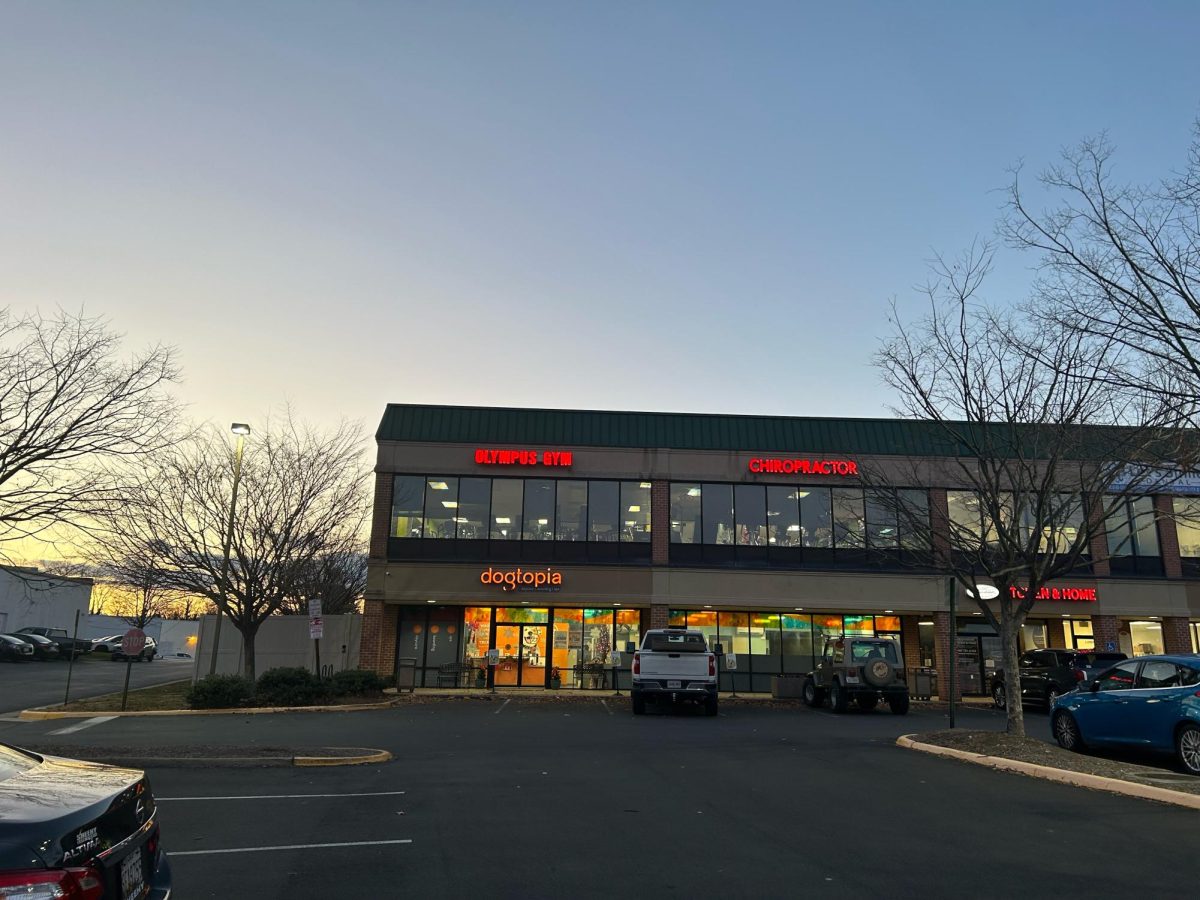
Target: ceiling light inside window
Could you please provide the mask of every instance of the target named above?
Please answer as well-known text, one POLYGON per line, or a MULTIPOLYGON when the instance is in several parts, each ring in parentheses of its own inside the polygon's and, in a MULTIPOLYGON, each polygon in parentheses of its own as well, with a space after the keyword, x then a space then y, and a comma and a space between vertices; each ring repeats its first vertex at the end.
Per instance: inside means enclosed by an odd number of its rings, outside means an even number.
POLYGON ((496 517, 495 520, 496 523, 506 525, 511 524, 511 517, 496 517))
POLYGON ((692 487, 687 492, 687 496, 692 497, 699 497, 701 494, 701 489, 698 487, 692 487))
POLYGON ((541 518, 537 520, 538 524, 543 525, 547 525, 549 520, 545 518, 541 518))
POLYGON ((442 501, 443 506, 448 509, 457 509, 458 505, 457 501, 442 501))
POLYGON ((448 484, 444 481, 430 481, 429 484, 430 488, 436 490, 448 490, 448 484))
POLYGON ((639 486, 643 489, 647 489, 651 488, 651 483, 649 482, 641 482, 639 486))

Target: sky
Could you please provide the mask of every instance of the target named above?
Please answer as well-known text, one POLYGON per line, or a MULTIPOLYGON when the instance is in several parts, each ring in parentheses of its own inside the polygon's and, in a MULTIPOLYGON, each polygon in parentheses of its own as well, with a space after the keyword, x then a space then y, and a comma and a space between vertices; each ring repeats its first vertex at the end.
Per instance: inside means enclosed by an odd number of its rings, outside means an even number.
MULTIPOLYGON (((892 399, 871 363, 893 297, 904 315, 916 315, 927 259, 992 235, 1009 167, 1021 160, 1035 172, 1076 141, 1106 129, 1118 150, 1118 175, 1151 181, 1182 165, 1200 102, 1200 3, 1117 3, 497 2, 7 2, 0 12, 0 307, 81 310, 107 317, 132 348, 162 341, 177 347, 186 378, 178 393, 197 419, 256 422, 285 402, 313 423, 357 419, 372 434, 387 402, 404 402, 832 416, 887 416, 892 399)), ((1004 257, 986 296, 1019 300, 1033 260, 1004 257)))

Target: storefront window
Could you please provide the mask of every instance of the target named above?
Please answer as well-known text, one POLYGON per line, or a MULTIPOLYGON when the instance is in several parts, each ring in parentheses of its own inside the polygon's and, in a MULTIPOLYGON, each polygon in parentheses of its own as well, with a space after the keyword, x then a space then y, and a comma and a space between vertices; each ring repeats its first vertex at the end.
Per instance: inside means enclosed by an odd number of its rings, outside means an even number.
POLYGON ((442 539, 453 539, 456 533, 458 501, 458 477, 435 477, 426 480, 424 524, 423 536, 427 538, 442 539))
POLYGON ((1161 623, 1156 621, 1133 621, 1129 623, 1132 656, 1163 654, 1164 648, 1161 623))
POLYGON ((1067 642, 1066 646, 1070 649, 1091 650, 1095 649, 1092 621, 1088 619, 1082 620, 1069 620, 1064 620, 1064 632, 1067 642))
POLYGON ((735 485, 734 499, 736 543, 743 546, 767 546, 766 521, 766 494, 765 487, 761 485, 735 485))
POLYGON ((712 545, 734 545, 733 486, 729 484, 704 484, 703 489, 702 500, 702 518, 704 530, 704 543, 712 545))
POLYGON ((813 643, 814 655, 819 658, 823 654, 825 640, 841 637, 843 633, 843 624, 841 616, 830 616, 816 615, 812 617, 813 629, 813 643))
POLYGON ((672 483, 670 487, 671 519, 671 543, 696 544, 701 543, 702 532, 701 527, 701 500, 702 492, 699 484, 689 483, 672 483))
POLYGON ((585 663, 595 665, 608 666, 613 649, 613 610, 588 609, 584 611, 584 643, 583 654, 585 663))
POLYGON ((829 488, 809 487, 801 487, 797 492, 800 508, 800 521, 803 546, 813 548, 833 548, 833 521, 831 509, 831 492, 829 488))
POLYGON ((620 484, 615 481, 589 481, 588 486, 588 539, 592 541, 607 542, 614 542, 618 540, 620 507, 619 494, 620 484))
POLYGON ((669 612, 669 625, 676 626, 686 626, 687 622, 687 610, 671 609, 669 612))
MULTIPOLYGON (((616 610, 616 649, 622 653, 626 652, 628 643, 632 643, 636 649, 640 644, 641 614, 640 610, 616 610)), ((631 664, 631 660, 623 659, 623 663, 626 668, 631 664)))
POLYGON ((651 538, 651 482, 630 482, 626 481, 620 484, 620 520, 623 524, 621 531, 621 540, 625 542, 649 542, 651 538))
POLYGON ((587 519, 588 485, 586 481, 561 480, 557 482, 557 541, 585 541, 585 530, 587 519))
POLYGON ((1200 558, 1200 498, 1190 497, 1174 497, 1173 502, 1173 509, 1180 557, 1200 558))
POLYGON ((852 635, 873 637, 875 634, 875 626, 873 616, 853 615, 848 615, 843 617, 843 632, 848 636, 852 635))
POLYGON ((875 616, 875 630, 877 634, 893 633, 897 633, 901 632, 901 624, 900 617, 896 616, 875 616))
POLYGON ((811 616, 799 614, 785 614, 780 617, 782 644, 782 654, 783 672, 788 673, 806 673, 812 670, 814 649, 811 616))
POLYGON ((772 485, 766 488, 768 544, 772 546, 787 547, 797 547, 801 545, 801 529, 797 490, 793 487, 772 485))
POLYGON ((501 607, 496 609, 496 621, 502 623, 517 623, 521 624, 536 623, 544 623, 548 622, 549 613, 548 608, 540 608, 520 606, 521 607, 501 607))
POLYGON ((522 534, 523 481, 519 479, 493 479, 492 486, 491 522, 490 536, 494 540, 518 540, 522 534))
POLYGON ((420 538, 422 531, 423 509, 425 479, 421 476, 399 475, 394 478, 393 488, 391 537, 400 538, 420 538))
POLYGON ((717 612, 710 610, 688 611, 686 624, 689 629, 697 631, 704 635, 709 650, 715 652, 715 645, 718 641, 717 628, 717 612))
POLYGON ((751 613, 749 633, 750 639, 750 664, 753 676, 752 691, 765 692, 771 690, 770 676, 778 674, 782 671, 782 640, 780 630, 781 618, 778 614, 758 613, 751 613))
POLYGON ((865 529, 864 520, 863 497, 861 490, 848 488, 834 488, 832 492, 834 532, 834 541, 836 549, 860 549, 864 547, 864 535, 865 529))
POLYGON ((486 538, 491 494, 491 480, 486 478, 462 478, 460 481, 457 514, 457 539, 477 540, 486 538))
POLYGON ((464 661, 480 668, 486 668, 487 662, 486 657, 490 645, 491 607, 467 607, 464 611, 464 661))
POLYGON ((576 671, 583 661, 583 610, 555 608, 552 641, 552 666, 559 668, 563 686, 582 687, 582 679, 576 676, 576 671))
POLYGON ((527 479, 524 483, 524 512, 523 539, 529 541, 552 541, 555 533, 555 482, 551 480, 537 479, 527 479))

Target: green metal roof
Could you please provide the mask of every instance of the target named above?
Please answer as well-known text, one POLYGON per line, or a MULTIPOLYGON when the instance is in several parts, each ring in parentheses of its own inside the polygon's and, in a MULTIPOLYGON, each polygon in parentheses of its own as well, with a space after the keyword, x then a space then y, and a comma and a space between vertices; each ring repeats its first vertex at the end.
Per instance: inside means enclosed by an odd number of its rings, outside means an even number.
POLYGON ((734 415, 389 404, 375 436, 378 441, 470 444, 522 448, 526 446, 636 448, 695 450, 922 456, 952 456, 968 454, 943 425, 932 422, 896 419, 845 419, 734 415))

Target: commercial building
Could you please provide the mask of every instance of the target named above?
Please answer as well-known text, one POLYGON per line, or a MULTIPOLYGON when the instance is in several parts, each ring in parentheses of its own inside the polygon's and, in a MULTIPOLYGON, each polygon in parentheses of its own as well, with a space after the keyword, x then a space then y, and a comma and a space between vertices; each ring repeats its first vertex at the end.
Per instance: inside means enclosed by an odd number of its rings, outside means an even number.
MULTIPOLYGON (((946 580, 931 568, 932 553, 861 486, 860 470, 895 472, 894 488, 928 504, 933 527, 971 515, 973 496, 952 483, 913 483, 922 463, 948 457, 944 433, 931 422, 459 407, 389 404, 377 433, 375 497, 362 643, 362 664, 390 675, 399 661, 414 666, 418 685, 473 683, 494 649, 496 687, 547 686, 557 674, 563 688, 609 688, 629 682, 627 648, 647 628, 686 623, 736 655, 735 668, 722 674, 723 689, 766 691, 773 676, 810 671, 826 636, 853 633, 890 636, 900 643, 906 667, 930 665, 946 672, 953 630, 963 692, 983 692, 990 668, 999 665, 999 642, 970 602, 960 603, 956 628, 951 629, 946 580)), ((1049 587, 1023 630, 1023 647, 1113 648, 1132 654, 1194 651, 1200 632, 1200 529, 1175 519, 1185 509, 1200 522, 1200 486, 1180 484, 1179 495, 1137 498, 1092 546, 1090 560, 1079 576, 1049 587)))

